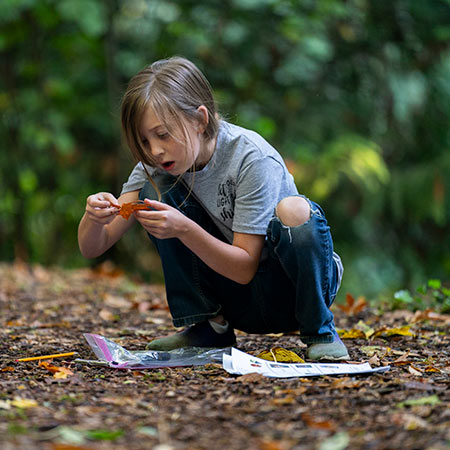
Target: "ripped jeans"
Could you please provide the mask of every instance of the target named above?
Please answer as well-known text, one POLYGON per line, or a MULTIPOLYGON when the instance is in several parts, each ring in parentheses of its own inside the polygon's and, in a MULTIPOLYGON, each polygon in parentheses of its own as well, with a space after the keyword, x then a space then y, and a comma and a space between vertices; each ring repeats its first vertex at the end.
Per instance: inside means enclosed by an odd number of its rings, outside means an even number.
MULTIPOLYGON (((332 341, 335 328, 333 314, 329 309, 336 295, 339 283, 338 268, 333 256, 333 243, 327 222, 320 206, 307 199, 311 206, 311 216, 307 222, 297 227, 287 227, 274 215, 269 224, 261 262, 253 279, 248 285, 241 285, 213 271, 177 238, 159 239, 149 235, 161 258, 165 281, 167 298, 174 326, 179 327, 201 322, 222 314, 232 327, 248 333, 271 333, 300 331, 300 338, 306 344, 332 341)), ((180 182, 170 187, 161 182, 167 178, 155 179, 161 191, 163 202, 177 208, 211 234, 225 242, 223 235, 203 208, 180 182)), ((157 195, 152 185, 147 181, 140 192, 140 199, 157 199, 157 195)))

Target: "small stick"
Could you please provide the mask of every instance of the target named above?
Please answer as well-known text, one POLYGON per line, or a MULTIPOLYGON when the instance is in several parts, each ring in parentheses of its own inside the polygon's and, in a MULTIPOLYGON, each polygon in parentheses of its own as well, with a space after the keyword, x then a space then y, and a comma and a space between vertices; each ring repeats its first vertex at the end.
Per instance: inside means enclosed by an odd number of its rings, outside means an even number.
POLYGON ((19 362, 32 361, 36 360, 47 359, 63 357, 70 356, 77 354, 77 352, 69 352, 67 353, 55 354, 38 356, 34 357, 30 357, 17 359, 14 361, 19 362))

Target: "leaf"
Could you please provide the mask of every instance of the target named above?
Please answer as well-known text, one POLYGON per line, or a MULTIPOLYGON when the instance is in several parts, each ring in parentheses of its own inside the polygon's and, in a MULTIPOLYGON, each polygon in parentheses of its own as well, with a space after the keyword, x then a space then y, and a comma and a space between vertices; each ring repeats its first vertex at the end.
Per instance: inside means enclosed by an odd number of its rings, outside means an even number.
POLYGON ((261 374, 254 372, 255 373, 250 373, 242 375, 236 378, 236 381, 244 382, 249 383, 254 383, 261 382, 264 378, 265 377, 261 374))
POLYGON ((411 323, 416 323, 421 321, 428 320, 442 321, 446 323, 450 323, 450 315, 448 314, 441 314, 434 312, 430 309, 427 309, 423 311, 417 310, 414 314, 414 315, 411 321, 411 323))
POLYGON ((397 335, 402 336, 415 336, 415 332, 414 334, 410 329, 410 326, 406 325, 399 328, 389 328, 383 327, 375 331, 375 332, 372 337, 376 337, 382 335, 383 335, 388 337, 397 335))
POLYGON ((25 409, 36 407, 38 406, 38 404, 35 400, 31 399, 30 399, 15 397, 15 399, 9 403, 11 404, 11 405, 18 408, 25 409))
POLYGON ((98 440, 102 440, 113 441, 117 439, 123 435, 125 431, 121 430, 110 431, 112 430, 99 429, 101 430, 91 430, 87 432, 87 437, 91 439, 98 440))
POLYGON ((143 202, 141 201, 137 201, 135 202, 124 203, 120 206, 119 215, 121 216, 127 220, 128 220, 131 215, 136 211, 141 210, 148 210, 151 208, 143 202))
POLYGON ((312 417, 310 414, 306 413, 302 413, 301 418, 309 428, 321 429, 326 430, 332 430, 334 431, 336 427, 335 423, 331 421, 322 420, 317 418, 312 417))
POLYGON ((434 395, 412 399, 407 400, 403 402, 401 402, 396 405, 397 407, 402 408, 406 406, 416 406, 429 405, 434 406, 442 403, 441 402, 441 401, 435 393, 434 395))
POLYGON ((348 446, 350 442, 350 438, 347 432, 343 431, 336 433, 330 437, 321 442, 317 448, 317 450, 345 450, 348 446))
POLYGON ((11 402, 8 400, 0 400, 0 409, 4 409, 7 410, 11 409, 11 402))
POLYGON ((347 292, 346 297, 346 304, 344 305, 338 305, 336 306, 348 315, 355 315, 362 311, 367 306, 367 302, 365 298, 360 296, 355 302, 355 300, 353 296, 347 292))
POLYGON ((278 362, 291 363, 302 363, 306 362, 295 353, 280 347, 275 347, 268 350, 262 351, 257 357, 265 360, 278 362))
POLYGON ((91 448, 75 445, 71 444, 59 443, 51 443, 51 445, 50 449, 53 450, 91 450, 91 448))
POLYGON ((392 349, 389 347, 373 346, 360 346, 360 351, 370 358, 371 357, 375 355, 382 359, 386 356, 391 353, 392 349))
POLYGON ((69 375, 73 375, 73 372, 69 369, 65 367, 63 367, 55 366, 48 362, 44 361, 40 361, 39 366, 43 367, 49 371, 54 374, 54 378, 59 379, 66 379, 69 375))
POLYGON ((353 328, 349 330, 338 330, 338 332, 339 336, 343 339, 351 339, 366 338, 364 332, 358 329, 353 328))
POLYGON ((411 365, 411 366, 408 367, 409 374, 410 373, 415 376, 422 376, 422 371, 416 367, 415 367, 411 365))

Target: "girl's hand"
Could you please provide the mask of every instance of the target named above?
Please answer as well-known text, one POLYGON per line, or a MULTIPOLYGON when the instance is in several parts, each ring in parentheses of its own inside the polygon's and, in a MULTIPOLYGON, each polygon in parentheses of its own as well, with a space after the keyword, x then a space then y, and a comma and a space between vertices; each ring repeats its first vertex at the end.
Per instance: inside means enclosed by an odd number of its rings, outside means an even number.
POLYGON ((96 194, 91 195, 87 198, 86 207, 86 214, 89 219, 90 220, 100 225, 106 225, 113 221, 119 211, 120 206, 118 205, 118 201, 112 194, 105 192, 101 192, 96 194))
POLYGON ((174 237, 180 238, 187 230, 190 219, 188 218, 178 210, 166 204, 153 200, 145 199, 145 204, 152 208, 147 211, 145 210, 136 211, 134 214, 136 218, 141 224, 145 230, 153 236, 159 239, 176 238, 174 237))

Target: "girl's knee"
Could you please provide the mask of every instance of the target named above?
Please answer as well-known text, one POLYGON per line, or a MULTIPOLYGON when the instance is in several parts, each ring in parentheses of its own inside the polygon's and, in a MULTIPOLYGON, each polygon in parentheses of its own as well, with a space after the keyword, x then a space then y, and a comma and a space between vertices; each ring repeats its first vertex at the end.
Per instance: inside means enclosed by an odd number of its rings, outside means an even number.
POLYGON ((276 215, 285 226, 293 227, 301 225, 308 221, 310 218, 311 213, 310 206, 309 202, 303 197, 295 196, 291 196, 283 199, 279 202, 276 208, 276 215))

